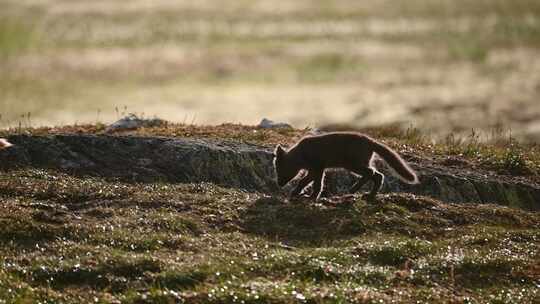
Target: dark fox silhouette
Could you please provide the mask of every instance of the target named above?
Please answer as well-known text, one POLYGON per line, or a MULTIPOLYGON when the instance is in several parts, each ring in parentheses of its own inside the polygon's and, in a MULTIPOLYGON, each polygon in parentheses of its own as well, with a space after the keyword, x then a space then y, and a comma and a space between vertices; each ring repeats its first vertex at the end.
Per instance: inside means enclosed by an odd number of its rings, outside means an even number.
POLYGON ((296 187, 291 193, 291 197, 300 195, 305 187, 313 182, 312 198, 318 198, 323 191, 324 183, 324 172, 326 168, 344 168, 362 177, 349 189, 351 193, 358 191, 364 184, 371 180, 374 184, 372 189, 367 198, 372 200, 383 185, 384 175, 375 169, 373 163, 373 157, 374 153, 380 156, 397 174, 400 179, 409 184, 415 184, 419 182, 416 174, 397 153, 385 145, 363 134, 352 132, 334 132, 321 135, 305 137, 287 151, 278 144, 274 153, 274 163, 278 183, 281 188, 295 177, 300 170, 307 170, 307 174, 301 179, 296 187))
POLYGON ((0 150, 13 146, 13 145, 3 138, 0 138, 0 150))

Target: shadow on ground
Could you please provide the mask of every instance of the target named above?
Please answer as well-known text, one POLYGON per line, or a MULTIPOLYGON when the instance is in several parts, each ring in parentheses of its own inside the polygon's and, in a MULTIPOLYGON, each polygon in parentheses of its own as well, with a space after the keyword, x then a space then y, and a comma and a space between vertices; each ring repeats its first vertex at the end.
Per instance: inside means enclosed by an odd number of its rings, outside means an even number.
POLYGON ((354 204, 354 199, 333 206, 329 204, 316 203, 308 199, 302 199, 290 202, 275 196, 260 198, 251 203, 241 216, 243 220, 241 226, 246 232, 284 241, 293 241, 312 245, 331 242, 332 240, 358 236, 366 231, 365 225, 361 211, 354 204))
POLYGON ((241 221, 240 225, 246 232, 263 236, 267 238, 301 246, 318 246, 356 237, 364 234, 381 233, 399 236, 417 236, 428 239, 440 239, 452 234, 461 227, 483 225, 513 228, 529 228, 539 226, 534 214, 517 209, 501 207, 489 204, 481 205, 446 204, 430 198, 409 194, 382 194, 377 196, 377 200, 373 202, 366 202, 357 195, 334 196, 317 202, 307 199, 289 201, 277 196, 262 197, 251 203, 240 215, 241 221))

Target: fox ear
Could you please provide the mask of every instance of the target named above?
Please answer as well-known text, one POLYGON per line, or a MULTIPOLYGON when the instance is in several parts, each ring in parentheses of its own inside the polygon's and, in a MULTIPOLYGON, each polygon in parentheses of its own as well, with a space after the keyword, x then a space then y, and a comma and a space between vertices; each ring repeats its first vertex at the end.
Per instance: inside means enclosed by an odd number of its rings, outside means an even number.
POLYGON ((277 145, 274 152, 274 156, 280 156, 284 154, 285 152, 285 151, 282 147, 281 145, 277 145))

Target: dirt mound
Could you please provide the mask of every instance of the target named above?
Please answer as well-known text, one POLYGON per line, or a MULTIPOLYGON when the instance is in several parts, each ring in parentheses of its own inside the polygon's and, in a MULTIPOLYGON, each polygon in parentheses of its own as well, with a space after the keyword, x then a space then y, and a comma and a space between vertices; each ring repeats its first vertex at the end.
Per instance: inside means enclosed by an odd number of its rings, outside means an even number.
MULTIPOLYGON (((52 136, 12 136, 8 139, 16 146, 0 154, 0 169, 7 170, 27 167, 53 169, 76 175, 91 175, 121 179, 125 181, 150 182, 160 181, 185 183, 210 182, 225 186, 269 193, 274 193, 279 189, 274 181, 271 147, 261 146, 231 141, 205 139, 90 135, 56 135, 52 136)), ((492 173, 437 166, 421 158, 411 159, 405 155, 419 173, 421 183, 417 185, 406 185, 386 171, 387 179, 382 192, 406 192, 428 196, 452 203, 468 202, 483 203, 496 203, 531 210, 540 210, 540 186, 511 178, 498 176, 492 173)), ((354 181, 355 177, 346 172, 338 170, 330 172, 327 176, 327 189, 330 194, 343 193, 354 181)))

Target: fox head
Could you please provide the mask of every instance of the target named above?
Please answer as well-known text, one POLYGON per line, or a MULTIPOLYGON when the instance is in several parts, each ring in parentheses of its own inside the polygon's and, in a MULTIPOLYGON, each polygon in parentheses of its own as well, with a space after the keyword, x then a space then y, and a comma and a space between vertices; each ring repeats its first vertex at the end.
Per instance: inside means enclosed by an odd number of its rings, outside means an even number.
POLYGON ((274 151, 274 157, 273 161, 276 172, 277 180, 278 185, 281 187, 285 186, 288 182, 296 176, 299 170, 295 164, 291 162, 286 151, 279 144, 274 151))

